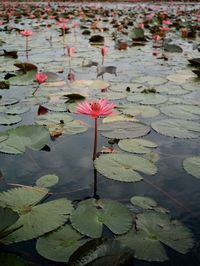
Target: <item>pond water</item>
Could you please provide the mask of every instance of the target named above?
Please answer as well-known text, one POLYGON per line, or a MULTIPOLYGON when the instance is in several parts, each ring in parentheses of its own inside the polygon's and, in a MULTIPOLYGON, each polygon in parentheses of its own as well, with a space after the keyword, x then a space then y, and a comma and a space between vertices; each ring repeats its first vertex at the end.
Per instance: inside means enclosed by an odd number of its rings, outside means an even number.
MULTIPOLYGON (((199 250, 200 232, 200 210, 199 206, 200 190, 200 79, 191 71, 197 67, 189 65, 188 59, 199 58, 199 51, 192 48, 200 41, 199 3, 176 3, 172 6, 148 3, 140 4, 84 4, 54 3, 36 6, 32 4, 1 6, 2 22, 0 37, 3 42, 1 48, 7 51, 17 50, 18 59, 5 56, 0 56, 0 76, 2 81, 7 73, 20 76, 10 79, 10 89, 0 89, 0 132, 0 190, 12 193, 0 195, 0 207, 9 207, 25 218, 25 212, 32 212, 27 208, 33 208, 31 219, 36 221, 28 227, 29 232, 22 232, 1 239, 0 251, 15 254, 23 260, 18 262, 18 257, 9 262, 5 253, 0 253, 4 265, 14 265, 13 260, 22 265, 65 265, 69 258, 63 259, 70 248, 77 250, 74 246, 80 237, 91 242, 75 253, 75 258, 71 259, 69 265, 184 265, 196 266, 200 264, 199 250), (120 213, 112 213, 107 202, 94 206, 89 206, 88 214, 72 214, 72 223, 74 232, 83 234, 77 238, 68 239, 66 243, 58 237, 58 247, 53 247, 61 257, 46 255, 42 247, 36 247, 39 236, 41 240, 66 223, 71 224, 67 219, 72 210, 65 212, 66 217, 64 221, 56 221, 58 225, 48 225, 49 221, 61 216, 62 211, 54 212, 56 208, 47 210, 47 216, 39 219, 33 205, 65 198, 73 203, 73 207, 77 211, 83 201, 92 198, 112 200, 123 205, 131 214, 133 218, 132 226, 122 225, 128 229, 119 234, 120 213), (116 103, 115 115, 121 115, 112 122, 99 117, 98 146, 98 157, 93 164, 92 158, 94 131, 94 119, 84 115, 76 114, 75 107, 79 99, 76 94, 83 96, 88 100, 104 98, 116 103), (23 127, 20 135, 15 132, 10 144, 6 142, 11 128, 39 124, 48 126, 52 136, 40 149, 22 148, 23 144, 28 145, 28 136, 23 127), (138 232, 148 234, 136 240, 138 246, 113 247, 113 242, 101 242, 100 237, 93 237, 89 227, 94 225, 90 221, 102 218, 104 224, 102 238, 119 240, 135 226, 138 232), (104 66, 117 66, 117 76, 107 73, 103 74, 103 79, 96 77, 96 66, 86 67, 82 65, 83 59, 94 61, 101 65, 101 45, 109 47, 104 59, 104 66), (132 138, 151 141, 155 145, 144 152, 129 151, 130 142, 122 150, 123 140, 132 138), (55 185, 49 188, 49 193, 40 188, 33 188, 39 178, 46 175, 55 175, 60 178, 55 185), (131 203, 130 199, 135 196, 149 197, 154 200, 160 208, 156 210, 151 206, 145 209, 131 203), (159 33, 162 39, 171 39, 170 44, 175 44, 182 48, 183 52, 164 51, 162 40, 157 43, 151 37, 159 33), (38 70, 26 71, 28 78, 19 73, 15 65, 18 61, 36 65, 38 70), (32 93, 38 85, 35 80, 36 71, 46 72, 48 81, 41 85, 33 96, 32 93), (25 50, 25 38, 18 33, 25 29, 32 29, 33 35, 28 38, 29 51, 27 60, 25 50), (67 24, 69 28, 64 39, 57 23, 60 17, 68 18, 67 24), (15 106, 20 106, 10 117, 20 116, 20 121, 11 123, 3 118, 15 106), (148 129, 134 138, 129 131, 128 125, 134 129, 140 124, 148 129), (134 170, 142 175, 140 182, 127 182, 127 176, 134 170), (183 26, 196 33, 194 38, 182 38, 180 32, 183 26), (160 29, 163 20, 171 20, 170 31, 164 35, 160 29), (108 216, 90 216, 92 209, 98 210, 104 208, 105 203, 108 216), (104 43, 92 45, 89 39, 94 35, 104 36, 104 43), (126 157, 119 163, 121 155, 137 157, 145 164, 141 167, 126 157), (62 45, 69 47, 75 47, 76 51, 70 59, 62 45), (179 230, 174 224, 166 222, 167 216, 182 223, 179 230), (164 236, 153 226, 154 220, 151 216, 158 215, 154 223, 167 232, 164 236), (118 39, 128 45, 126 50, 116 49, 118 39), (187 172, 183 162, 194 157, 196 161, 192 161, 187 172), (32 194, 39 189, 44 195, 36 200, 32 194), (68 80, 70 65, 76 81, 68 80), (46 114, 38 115, 39 106, 45 107, 46 114), (69 118, 63 132, 62 121, 65 116, 69 118), (116 179, 109 171, 116 164, 116 179), (144 22, 139 38, 135 30, 144 22), (74 103, 66 102, 72 94, 76 95, 74 103), (58 115, 50 122, 45 116, 58 115), (13 188, 17 188, 15 207, 14 199, 13 188), (151 20, 145 20, 148 14, 155 14, 151 20), (90 35, 81 34, 86 29, 90 31, 90 35), (26 112, 20 111, 23 106, 29 107, 26 112), (40 227, 45 229, 37 233, 35 227, 40 227), (9 21, 4 10, 11 13, 9 21), (117 124, 118 130, 113 132, 113 126, 117 124), (36 232, 31 238, 31 228, 36 232), (71 28, 76 21, 78 28, 71 28), (128 25, 118 29, 126 21, 128 25), (82 257, 82 261, 76 261, 76 257, 82 257), (52 37, 52 46, 48 40, 52 37), (10 99, 16 99, 10 105, 10 99), (113 230, 113 223, 118 229, 113 230), (147 221, 143 218, 147 213, 147 221), (165 249, 164 254, 160 242, 165 249), (178 235, 175 240, 173 234, 178 235), (144 37, 141 42, 141 33, 144 37), (27 194, 23 194, 23 188, 27 194), (79 230, 83 223, 83 229, 79 230), (71 120, 75 121, 72 126, 71 120), (106 131, 102 130, 105 125, 106 131), (46 149, 41 150, 44 145, 46 149)), ((32 141, 42 136, 32 127, 30 132, 32 141)))

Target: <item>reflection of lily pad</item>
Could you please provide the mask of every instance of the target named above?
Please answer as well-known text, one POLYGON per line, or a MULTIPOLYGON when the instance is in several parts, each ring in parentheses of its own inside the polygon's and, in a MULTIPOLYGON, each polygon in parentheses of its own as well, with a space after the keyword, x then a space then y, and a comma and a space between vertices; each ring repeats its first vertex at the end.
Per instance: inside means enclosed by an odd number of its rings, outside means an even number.
POLYGON ((70 225, 64 225, 64 226, 53 232, 38 239, 36 248, 39 254, 47 259, 49 259, 58 262, 68 262, 68 261, 70 257, 77 249, 88 241, 87 239, 83 239, 83 236, 76 231, 72 229, 70 225))
POLYGON ((192 157, 186 158, 183 162, 183 166, 186 171, 193 176, 199 179, 200 179, 200 156, 194 156, 192 157))
POLYGON ((107 123, 99 126, 99 130, 100 130, 102 135, 108 138, 124 139, 129 138, 135 138, 146 135, 150 132, 150 128, 147 126, 140 123, 126 122, 115 122, 111 123, 107 123))
POLYGON ((71 218, 72 226, 81 233, 88 236, 95 238, 101 237, 103 228, 103 224, 107 226, 113 233, 118 234, 124 234, 129 230, 132 225, 132 215, 128 208, 118 202, 112 200, 104 199, 97 200, 95 199, 90 199, 83 201, 78 205, 77 209, 72 212, 71 218))
POLYGON ((156 148, 157 146, 157 144, 151 141, 142 139, 123 139, 125 140, 120 140, 118 144, 121 149, 132 153, 137 153, 141 154, 148 153, 152 150, 149 148, 156 148))
POLYGON ((197 138, 200 134, 200 124, 192 121, 181 120, 175 119, 162 119, 164 120, 159 120, 151 123, 152 128, 157 132, 167 136, 181 138, 197 138))
POLYGON ((95 166, 96 170, 106 177, 112 179, 120 181, 129 182, 134 182, 139 181, 143 179, 140 173, 143 173, 149 175, 154 175, 157 171, 157 169, 155 165, 148 160, 138 156, 126 154, 106 154, 101 156, 95 160, 95 166))
POLYGON ((172 105, 164 106, 160 108, 161 112, 171 117, 176 118, 184 119, 189 120, 195 120, 200 118, 200 107, 196 106, 179 104, 174 104, 176 105, 172 105))
POLYGON ((178 221, 171 221, 166 214, 149 211, 144 213, 137 216, 136 224, 137 232, 133 229, 126 235, 118 237, 118 240, 134 251, 134 258, 150 261, 163 261, 168 260, 168 257, 162 244, 162 243, 179 252, 183 254, 187 253, 192 247, 194 243, 192 236, 189 230, 178 221))
POLYGON ((16 223, 13 225, 14 227, 23 226, 2 240, 2 242, 7 244, 35 238, 40 236, 50 231, 54 230, 66 222, 67 219, 72 210, 72 206, 70 201, 63 198, 36 205, 48 192, 45 188, 33 187, 29 187, 25 188, 18 188, 12 189, 6 192, 0 193, 0 204, 13 209, 21 216, 16 223))

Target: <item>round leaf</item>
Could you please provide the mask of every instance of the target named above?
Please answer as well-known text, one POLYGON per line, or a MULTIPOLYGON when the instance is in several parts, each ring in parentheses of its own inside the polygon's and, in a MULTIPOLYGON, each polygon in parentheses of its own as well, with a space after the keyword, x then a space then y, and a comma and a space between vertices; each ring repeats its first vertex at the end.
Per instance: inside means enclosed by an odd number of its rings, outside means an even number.
POLYGON ((134 182, 139 181, 143 179, 140 173, 144 173, 148 175, 154 175, 157 171, 157 169, 155 165, 148 160, 137 156, 125 154, 105 154, 96 159, 94 163, 97 170, 99 172, 106 177, 112 179, 120 181, 129 182, 134 182))
POLYGON ((136 196, 135 196, 130 199, 130 200, 132 204, 143 209, 152 209, 157 206, 157 203, 152 199, 148 197, 136 196))
POLYGON ((46 175, 41 177, 36 181, 36 185, 39 187, 42 187, 47 188, 51 187, 58 183, 59 179, 58 176, 54 175, 46 175))
POLYGON ((125 140, 120 140, 118 144, 121 149, 132 153, 136 153, 140 154, 149 153, 151 151, 150 148, 156 148, 157 146, 157 144, 151 141, 142 139, 123 139, 125 140))
POLYGON ((200 179, 200 156, 194 156, 192 157, 186 158, 183 162, 183 166, 186 171, 193 176, 199 179, 200 179))

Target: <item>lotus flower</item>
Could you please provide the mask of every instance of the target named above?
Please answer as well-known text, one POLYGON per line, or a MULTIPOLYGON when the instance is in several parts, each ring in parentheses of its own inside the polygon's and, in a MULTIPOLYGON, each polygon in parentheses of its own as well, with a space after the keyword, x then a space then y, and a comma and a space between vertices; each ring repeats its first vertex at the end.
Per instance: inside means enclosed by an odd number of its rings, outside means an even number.
POLYGON ((77 113, 91 116, 91 117, 96 119, 97 118, 100 116, 107 116, 111 115, 113 110, 115 106, 115 104, 114 103, 110 103, 105 99, 101 99, 97 101, 90 101, 92 102, 84 101, 83 103, 79 103, 77 106, 77 113))
POLYGON ((76 113, 81 114, 88 115, 95 119, 95 131, 94 138, 93 157, 93 162, 96 158, 97 144, 98 133, 97 135, 98 129, 98 117, 101 116, 107 116, 111 115, 115 105, 114 103, 110 103, 106 100, 105 99, 101 99, 97 101, 90 101, 92 102, 85 101, 81 103, 78 104, 76 109, 76 113))
POLYGON ((26 37, 25 47, 26 53, 26 57, 28 60, 28 37, 31 36, 32 36, 33 32, 30 30, 24 30, 20 32, 21 36, 26 37))
MULTIPOLYGON (((42 84, 43 83, 48 79, 47 75, 41 72, 39 74, 38 72, 35 76, 35 78, 38 83, 38 85, 42 84)), ((33 91, 32 95, 34 95, 35 94, 39 87, 39 86, 33 91)))
POLYGON ((108 47, 104 46, 101 48, 102 62, 102 66, 104 64, 104 60, 105 56, 106 55, 108 51, 108 47))
POLYGON ((25 37, 27 37, 32 36, 33 32, 30 30, 24 30, 20 32, 21 35, 25 37))
POLYGON ((48 78, 47 75, 41 72, 39 73, 37 73, 35 77, 37 82, 40 84, 44 83, 48 78))

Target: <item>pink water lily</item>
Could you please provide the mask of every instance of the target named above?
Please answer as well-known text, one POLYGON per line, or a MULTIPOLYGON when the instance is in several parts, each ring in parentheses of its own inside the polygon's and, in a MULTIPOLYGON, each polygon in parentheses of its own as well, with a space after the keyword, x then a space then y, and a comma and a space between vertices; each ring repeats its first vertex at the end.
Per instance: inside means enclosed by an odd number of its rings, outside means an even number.
POLYGON ((76 50, 74 47, 68 47, 67 49, 67 53, 69 57, 72 57, 76 50))
POLYGON ((30 30, 24 30, 20 32, 21 35, 25 37, 27 37, 32 36, 33 32, 30 30))
POLYGON ((157 42, 161 40, 161 39, 160 35, 153 35, 152 38, 155 42, 157 42))
POLYGON ((100 99, 100 100, 88 102, 89 101, 85 101, 83 102, 78 104, 77 107, 77 113, 91 116, 93 118, 97 118, 100 116, 107 116, 111 115, 113 110, 116 105, 114 103, 110 103, 105 99, 100 99))
POLYGON ((38 73, 35 75, 36 81, 40 84, 44 83, 48 78, 46 74, 41 72, 39 73, 38 73))
POLYGON ((166 25, 172 25, 173 23, 169 20, 163 20, 162 23, 166 25))
POLYGON ((113 110, 116 105, 114 103, 110 103, 105 99, 99 99, 101 100, 93 101, 89 102, 85 100, 84 102, 78 104, 76 109, 76 113, 79 114, 87 115, 95 119, 95 124, 94 143, 93 154, 93 162, 96 158, 97 145, 98 131, 98 117, 101 116, 108 116, 112 114, 113 110))
POLYGON ((102 66, 104 64, 104 60, 105 56, 106 55, 108 51, 108 47, 104 46, 101 48, 102 62, 102 66))

